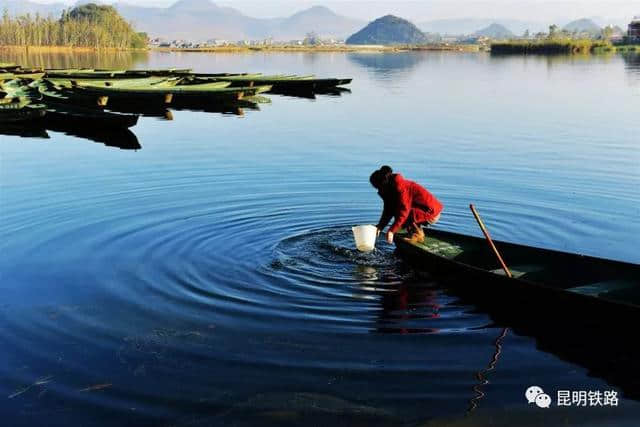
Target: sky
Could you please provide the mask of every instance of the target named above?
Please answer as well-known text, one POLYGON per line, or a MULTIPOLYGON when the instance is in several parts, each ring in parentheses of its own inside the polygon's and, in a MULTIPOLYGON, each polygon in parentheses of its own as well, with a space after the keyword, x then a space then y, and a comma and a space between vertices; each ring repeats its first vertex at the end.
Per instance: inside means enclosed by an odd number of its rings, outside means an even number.
MULTIPOLYGON (((249 16, 260 17, 273 17, 286 16, 315 5, 327 6, 339 14, 365 20, 371 20, 390 13, 415 21, 424 21, 440 19, 479 18, 514 19, 547 22, 573 19, 596 16, 621 20, 629 19, 636 15, 640 15, 640 0, 562 0, 558 1, 540 0, 434 0, 412 1, 390 1, 351 0, 347 1, 323 0, 310 1, 304 0, 295 1, 291 0, 220 0, 212 1, 218 5, 234 7, 249 16)), ((118 0, 127 3, 143 6, 169 6, 177 0, 118 0)), ((42 3, 52 3, 61 2, 72 4, 78 0, 31 0, 42 3)), ((116 0, 101 0, 105 3, 114 3, 116 0)))

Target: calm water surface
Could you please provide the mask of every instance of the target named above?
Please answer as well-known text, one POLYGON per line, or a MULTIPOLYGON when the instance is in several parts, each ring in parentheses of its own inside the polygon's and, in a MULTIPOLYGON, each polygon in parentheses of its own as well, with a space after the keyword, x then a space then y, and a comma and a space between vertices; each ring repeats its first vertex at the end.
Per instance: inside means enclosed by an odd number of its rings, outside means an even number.
MULTIPOLYGON (((350 93, 306 99, 275 95, 257 110, 226 112, 172 111, 141 118, 133 133, 96 141, 55 131, 24 137, 0 134, 0 294, 0 414, 8 425, 344 425, 481 425, 504 418, 504 425, 588 425, 637 425, 640 407, 629 395, 637 392, 541 344, 541 337, 519 334, 454 296, 442 284, 412 270, 383 242, 374 254, 358 254, 352 242, 350 225, 377 222, 381 202, 367 182, 370 172, 384 163, 429 187, 447 206, 438 228, 480 235, 467 205, 474 201, 496 239, 639 263, 637 245, 640 227, 640 59, 636 56, 495 58, 485 54, 270 54, 226 55, 155 53, 107 58, 96 55, 4 55, 0 61, 12 60, 33 66, 193 67, 196 71, 294 73, 354 78, 350 93), (618 408, 540 409, 527 405, 523 390, 536 384, 555 397, 555 390, 615 390, 621 394, 618 408)), ((635 325, 629 325, 629 340, 636 339, 635 325)))

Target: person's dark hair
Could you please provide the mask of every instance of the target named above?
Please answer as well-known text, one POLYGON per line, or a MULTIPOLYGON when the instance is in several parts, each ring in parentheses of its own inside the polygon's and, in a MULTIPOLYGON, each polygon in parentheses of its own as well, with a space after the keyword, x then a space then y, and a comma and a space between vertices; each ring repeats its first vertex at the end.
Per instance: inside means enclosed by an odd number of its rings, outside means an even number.
POLYGON ((388 183, 393 171, 390 166, 384 165, 379 169, 373 172, 370 176, 369 180, 372 186, 378 189, 384 187, 388 183))

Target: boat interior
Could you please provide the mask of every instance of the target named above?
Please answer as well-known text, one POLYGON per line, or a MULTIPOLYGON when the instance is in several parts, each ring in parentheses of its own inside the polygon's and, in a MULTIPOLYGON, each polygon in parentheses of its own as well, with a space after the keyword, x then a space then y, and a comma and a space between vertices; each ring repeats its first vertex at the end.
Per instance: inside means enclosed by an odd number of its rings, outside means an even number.
MULTIPOLYGON (((568 291, 640 306, 640 266, 633 264, 509 243, 494 241, 513 277, 530 282, 550 286, 568 291)), ((498 275, 505 275, 495 255, 485 239, 428 228, 424 244, 416 244, 420 249, 458 263, 465 264, 498 275)))

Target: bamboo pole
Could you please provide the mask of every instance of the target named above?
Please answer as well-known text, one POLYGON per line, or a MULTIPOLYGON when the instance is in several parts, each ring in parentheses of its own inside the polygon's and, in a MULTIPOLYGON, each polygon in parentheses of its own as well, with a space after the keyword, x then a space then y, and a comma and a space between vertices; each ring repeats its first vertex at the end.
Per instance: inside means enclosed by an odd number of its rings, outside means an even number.
POLYGON ((502 268, 507 276, 507 277, 512 278, 512 274, 506 265, 501 256, 498 250, 495 246, 489 234, 489 233, 481 219, 473 204, 470 204, 470 209, 472 212, 482 231, 490 246, 497 258, 500 263, 502 268))

